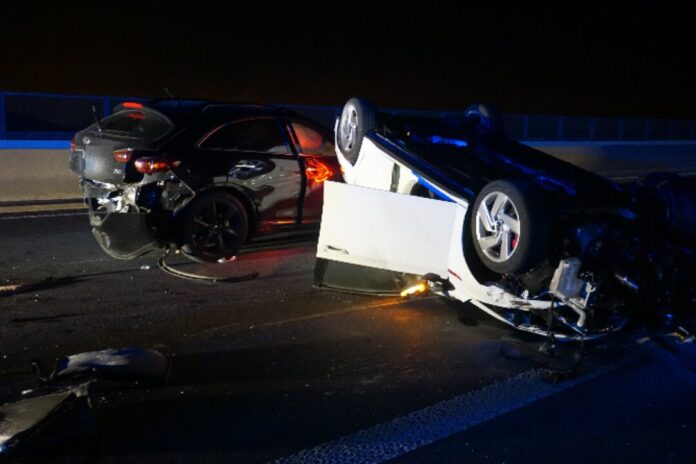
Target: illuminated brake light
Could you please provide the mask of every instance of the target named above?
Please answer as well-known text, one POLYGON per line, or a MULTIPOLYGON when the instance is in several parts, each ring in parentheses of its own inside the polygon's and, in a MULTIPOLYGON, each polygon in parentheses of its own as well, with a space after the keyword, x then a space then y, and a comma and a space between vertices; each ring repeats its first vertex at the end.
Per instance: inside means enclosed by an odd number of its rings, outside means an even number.
POLYGON ((144 106, 140 103, 134 102, 125 102, 121 105, 125 108, 130 109, 142 109, 143 107, 144 106))
POLYGON ((144 120, 145 118, 145 114, 141 112, 131 112, 127 114, 127 117, 137 120, 144 120))
POLYGON ((137 172, 144 174, 150 174, 167 171, 172 168, 179 166, 182 162, 178 161, 171 161, 161 158, 157 158, 143 157, 135 160, 135 168, 137 172))
POLYGON ((429 287, 427 281, 421 281, 416 284, 412 286, 405 288, 400 294, 401 297, 409 297, 425 293, 428 291, 429 287))
POLYGON ((322 183, 327 180, 331 178, 334 174, 333 170, 329 166, 322 162, 316 159, 312 158, 305 158, 305 168, 308 181, 318 184, 322 183))
POLYGON ((130 161, 132 155, 133 149, 131 148, 124 148, 126 149, 121 149, 113 151, 113 157, 115 161, 124 163, 130 161))

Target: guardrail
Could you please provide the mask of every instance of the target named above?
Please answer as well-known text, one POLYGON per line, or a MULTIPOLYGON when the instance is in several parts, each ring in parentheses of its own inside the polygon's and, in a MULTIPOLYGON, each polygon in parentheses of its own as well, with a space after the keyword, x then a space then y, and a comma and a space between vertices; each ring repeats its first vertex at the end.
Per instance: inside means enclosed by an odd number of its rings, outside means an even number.
MULTIPOLYGON (((70 95, 0 91, 0 140, 69 140, 78 131, 94 122, 94 111, 99 118, 110 114, 116 105, 124 101, 146 101, 141 97, 70 95)), ((518 114, 504 114, 505 132, 514 139, 529 141, 635 141, 658 140, 696 140, 696 120, 671 119, 615 118, 583 116, 524 115, 518 114)), ((340 108, 331 106, 287 105, 279 104, 304 114, 331 127, 340 108)), ((390 109, 394 114, 443 116, 451 112, 390 109)))
MULTIPOLYGON (((124 101, 142 101, 146 99, 109 96, 89 96, 10 92, 0 92, 0 213, 64 207, 73 208, 79 205, 80 197, 76 176, 68 169, 69 143, 75 132, 94 122, 93 106, 98 118, 110 114, 114 106, 124 101)), ((524 115, 506 114, 504 120, 508 135, 560 158, 588 169, 611 177, 629 179, 655 169, 696 173, 696 120, 678 120, 524 115)), ((287 107, 332 127, 341 108, 330 106, 277 105, 287 107)), ((393 109, 386 110, 397 114, 443 116, 449 112, 393 109)))
POLYGON ((110 96, 73 95, 59 94, 16 92, 0 91, 0 140, 70 140, 75 132, 93 123, 95 114, 100 118, 110 114, 114 106, 126 100, 144 101, 144 98, 130 98, 110 96))

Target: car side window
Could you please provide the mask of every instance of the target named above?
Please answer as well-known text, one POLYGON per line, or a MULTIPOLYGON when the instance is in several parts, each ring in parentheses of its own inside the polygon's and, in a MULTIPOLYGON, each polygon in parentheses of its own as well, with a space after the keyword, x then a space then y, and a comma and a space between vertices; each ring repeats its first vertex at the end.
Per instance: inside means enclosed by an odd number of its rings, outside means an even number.
POLYGON ((334 156, 334 147, 333 142, 316 129, 305 123, 300 121, 291 121, 292 128, 299 144, 300 152, 305 155, 322 156, 334 156))
POLYGON ((286 154, 291 153, 280 130, 274 119, 248 119, 230 123, 222 126, 209 135, 200 145, 201 148, 207 149, 274 154, 286 154))

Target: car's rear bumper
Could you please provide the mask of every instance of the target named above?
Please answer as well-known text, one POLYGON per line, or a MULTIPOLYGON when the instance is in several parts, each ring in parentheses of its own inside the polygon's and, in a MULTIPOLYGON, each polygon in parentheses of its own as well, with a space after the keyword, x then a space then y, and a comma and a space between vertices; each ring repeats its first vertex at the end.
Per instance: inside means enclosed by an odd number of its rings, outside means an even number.
POLYGON ((128 260, 141 256, 161 246, 151 232, 147 224, 148 219, 146 213, 111 213, 101 218, 97 218, 98 223, 91 217, 93 235, 104 251, 109 255, 117 259, 128 260))
POLYGON ((161 247, 150 226, 148 213, 128 210, 127 208, 117 208, 116 204, 103 202, 116 192, 107 186, 83 180, 81 186, 88 208, 92 232, 97 242, 107 254, 117 259, 130 260, 161 247))

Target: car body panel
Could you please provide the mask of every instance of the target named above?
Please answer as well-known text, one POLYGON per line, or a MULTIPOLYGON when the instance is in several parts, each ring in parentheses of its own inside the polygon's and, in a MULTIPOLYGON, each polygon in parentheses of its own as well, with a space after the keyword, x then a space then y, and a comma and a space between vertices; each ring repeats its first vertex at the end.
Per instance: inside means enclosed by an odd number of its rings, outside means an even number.
POLYGON ((324 209, 316 257, 342 262, 413 274, 435 273, 446 278, 449 260, 449 250, 452 236, 467 211, 455 203, 433 200, 351 185, 327 182, 325 188, 324 209))
POLYGON ((213 183, 217 186, 228 186, 245 191, 248 197, 252 199, 254 209, 260 222, 258 231, 262 233, 273 231, 274 226, 294 225, 300 221, 302 203, 300 199, 304 178, 297 155, 291 147, 291 142, 282 122, 276 118, 261 117, 247 118, 229 120, 209 132, 196 144, 197 148, 193 154, 196 163, 201 169, 200 175, 204 178, 213 176, 213 183), (284 142, 284 150, 271 154, 266 152, 250 151, 242 151, 220 148, 205 148, 206 141, 225 126, 252 121, 272 121, 278 135, 284 142))

